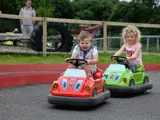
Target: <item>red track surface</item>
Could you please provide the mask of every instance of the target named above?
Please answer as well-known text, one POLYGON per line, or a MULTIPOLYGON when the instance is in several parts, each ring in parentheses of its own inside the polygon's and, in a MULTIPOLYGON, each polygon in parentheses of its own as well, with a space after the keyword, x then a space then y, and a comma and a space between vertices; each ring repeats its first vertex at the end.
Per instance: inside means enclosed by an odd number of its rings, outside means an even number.
MULTIPOLYGON (((60 75, 62 71, 64 71, 67 67, 69 65, 65 64, 29 64, 27 65, 0 65, 0 88, 5 88, 15 86, 20 86, 30 84, 31 84, 50 83, 57 79, 60 75)), ((145 69, 149 71, 160 71, 160 64, 145 64, 145 69)), ((101 64, 97 67, 105 69, 107 68, 109 64, 101 64)))

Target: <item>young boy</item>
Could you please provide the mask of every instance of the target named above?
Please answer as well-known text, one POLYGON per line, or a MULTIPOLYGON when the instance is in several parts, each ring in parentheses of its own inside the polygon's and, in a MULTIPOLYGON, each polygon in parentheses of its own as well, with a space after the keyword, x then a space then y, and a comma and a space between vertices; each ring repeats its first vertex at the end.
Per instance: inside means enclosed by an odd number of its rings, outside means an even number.
MULTIPOLYGON (((86 70, 86 71, 89 75, 93 75, 95 74, 97 70, 97 66, 96 65, 98 62, 98 51, 96 46, 92 45, 93 41, 92 38, 92 34, 91 34, 87 31, 81 31, 78 37, 78 44, 74 47, 71 58, 83 59, 87 61, 88 64, 81 67, 86 70)), ((73 65, 69 66, 72 67, 73 67, 73 65)))

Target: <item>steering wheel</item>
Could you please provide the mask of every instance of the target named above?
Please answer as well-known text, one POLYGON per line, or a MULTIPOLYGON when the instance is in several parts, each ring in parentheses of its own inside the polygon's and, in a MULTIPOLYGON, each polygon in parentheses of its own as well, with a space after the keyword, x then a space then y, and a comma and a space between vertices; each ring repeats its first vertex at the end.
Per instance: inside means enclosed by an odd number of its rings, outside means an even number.
POLYGON ((112 61, 113 60, 116 60, 118 62, 116 63, 123 64, 128 68, 128 61, 126 57, 118 56, 111 56, 112 61))
POLYGON ((114 60, 115 60, 119 63, 120 62, 127 61, 127 58, 126 57, 118 56, 111 56, 111 59, 114 60))
POLYGON ((73 65, 77 68, 80 66, 88 63, 86 60, 82 59, 78 59, 74 58, 75 59, 70 58, 72 59, 67 59, 66 61, 67 63, 71 63, 73 65))

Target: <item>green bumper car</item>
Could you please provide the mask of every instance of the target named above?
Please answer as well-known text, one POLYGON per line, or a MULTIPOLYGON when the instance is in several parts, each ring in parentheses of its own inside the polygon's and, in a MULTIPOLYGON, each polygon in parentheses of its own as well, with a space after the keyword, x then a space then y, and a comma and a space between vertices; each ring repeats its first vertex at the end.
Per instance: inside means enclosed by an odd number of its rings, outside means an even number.
POLYGON ((111 91, 111 93, 144 93, 146 90, 151 89, 152 89, 153 85, 150 81, 150 77, 149 76, 146 72, 144 68, 144 66, 140 66, 136 68, 136 72, 134 73, 133 73, 130 68, 129 70, 126 60, 128 60, 124 57, 116 56, 112 56, 111 59, 113 59, 117 61, 117 63, 115 64, 110 64, 108 68, 105 71, 103 75, 103 79, 105 80, 105 88, 111 91))

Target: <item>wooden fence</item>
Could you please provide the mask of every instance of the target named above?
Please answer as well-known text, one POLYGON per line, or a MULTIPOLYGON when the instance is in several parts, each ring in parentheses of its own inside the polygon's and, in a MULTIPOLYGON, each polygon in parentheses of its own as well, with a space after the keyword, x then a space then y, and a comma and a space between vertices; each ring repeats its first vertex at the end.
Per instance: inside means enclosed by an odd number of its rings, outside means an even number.
MULTIPOLYGON (((67 23, 71 23, 88 24, 94 24, 103 25, 103 51, 106 52, 107 52, 107 26, 122 26, 133 25, 137 27, 154 28, 160 28, 160 24, 150 24, 134 23, 119 22, 103 21, 95 21, 85 20, 69 19, 54 18, 38 17, 29 17, 27 16, 25 17, 17 15, 7 14, 2 14, 1 13, 0 18, 17 19, 24 19, 31 20, 42 21, 43 23, 43 56, 46 56, 46 50, 47 34, 47 22, 54 22, 67 23)), ((149 37, 147 40, 147 48, 146 48, 148 51, 149 43, 149 37)), ((159 49, 159 39, 157 39, 157 49, 159 49)))

